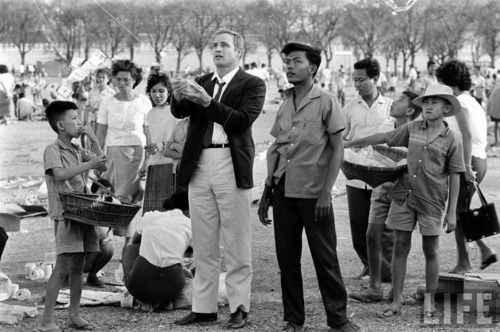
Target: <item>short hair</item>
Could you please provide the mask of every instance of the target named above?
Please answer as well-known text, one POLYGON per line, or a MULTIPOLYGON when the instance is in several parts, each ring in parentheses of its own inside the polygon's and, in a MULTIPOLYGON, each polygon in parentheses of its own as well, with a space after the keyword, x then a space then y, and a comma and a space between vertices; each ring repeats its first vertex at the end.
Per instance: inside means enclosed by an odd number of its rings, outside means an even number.
POLYGON ((293 43, 295 42, 286 44, 280 52, 286 56, 295 51, 300 51, 305 52, 306 59, 313 65, 317 66, 316 72, 313 73, 313 78, 315 77, 318 71, 321 64, 321 50, 317 49, 305 44, 299 43, 293 43))
POLYGON ((43 107, 44 107, 46 108, 49 104, 50 103, 48 99, 44 98, 43 97, 42 102, 43 107))
POLYGON ((457 60, 450 60, 440 65, 436 70, 436 76, 439 81, 446 85, 450 87, 456 87, 462 91, 469 91, 472 85, 471 76, 469 70, 464 62, 457 60))
POLYGON ((96 78, 99 74, 106 74, 108 77, 108 85, 110 82, 111 76, 111 72, 109 68, 105 67, 102 67, 97 69, 95 74, 96 78))
POLYGON ((232 36, 233 36, 233 41, 235 48, 235 50, 241 50, 242 52, 241 56, 242 56, 245 49, 245 46, 244 39, 241 34, 238 33, 234 31, 230 30, 226 28, 222 28, 215 32, 214 36, 214 40, 217 35, 228 34, 232 36))
POLYGON ((436 65, 436 62, 432 60, 429 60, 427 63, 427 67, 428 67, 432 65, 436 65))
MULTIPOLYGON (((166 88, 168 92, 167 103, 168 104, 170 104, 171 98, 172 98, 173 90, 169 77, 165 73, 161 72, 156 72, 158 73, 154 73, 149 76, 147 81, 146 92, 149 96, 152 88, 156 85, 160 83, 162 83, 166 88)), ((150 95, 150 99, 152 99, 151 97, 150 95)), ((154 106, 154 101, 153 104, 154 106)))
POLYGON ((103 186, 107 188, 111 191, 113 191, 113 187, 109 181, 105 179, 101 178, 99 178, 94 182, 93 182, 90 189, 91 191, 91 193, 96 193, 100 187, 97 183, 96 182, 97 182, 101 184, 103 186))
POLYGON ((0 74, 8 73, 9 71, 8 72, 8 67, 6 65, 0 64, 0 74))
POLYGON ((415 120, 422 112, 422 108, 419 106, 413 103, 413 100, 419 96, 415 93, 411 91, 404 91, 401 93, 409 98, 409 107, 415 110, 411 117, 411 120, 415 120))
POLYGON ((354 64, 354 69, 358 70, 363 69, 367 70, 366 71, 367 76, 371 79, 375 78, 380 76, 380 65, 378 61, 376 59, 368 57, 363 59, 359 61, 354 64))
POLYGON ((19 96, 19 100, 20 99, 25 97, 25 93, 24 92, 20 92, 18 98, 19 96))
POLYGON ((169 199, 165 200, 163 206, 167 211, 177 209, 183 210, 181 211, 189 210, 189 205, 188 192, 185 190, 181 190, 173 193, 169 199))
POLYGON ((72 110, 79 110, 76 104, 72 102, 68 101, 59 101, 57 100, 50 103, 47 107, 45 111, 46 116, 51 127, 58 134, 57 122, 64 116, 67 111, 72 110))
POLYGON ((142 69, 134 64, 132 61, 128 60, 118 60, 112 63, 112 75, 115 76, 120 72, 129 72, 132 78, 135 82, 132 88, 135 88, 142 80, 142 69))

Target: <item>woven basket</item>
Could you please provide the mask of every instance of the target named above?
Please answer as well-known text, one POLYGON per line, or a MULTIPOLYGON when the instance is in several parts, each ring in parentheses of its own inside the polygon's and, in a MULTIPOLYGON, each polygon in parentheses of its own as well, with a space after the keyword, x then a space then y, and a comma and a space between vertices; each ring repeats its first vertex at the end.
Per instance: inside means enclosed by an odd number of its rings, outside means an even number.
MULTIPOLYGON (((389 167, 369 166, 352 163, 344 160, 341 167, 342 171, 348 180, 355 179, 361 180, 372 187, 376 187, 386 182, 395 180, 407 169, 407 165, 402 165, 394 167, 389 167)), ((398 149, 382 146, 373 146, 373 149, 377 152, 391 159, 396 162, 398 162, 407 157, 407 153, 398 149)))
POLYGON ((86 194, 80 193, 58 193, 63 205, 64 213, 64 218, 68 220, 79 222, 96 226, 109 227, 127 228, 130 223, 140 208, 139 206, 126 203, 118 204, 95 200, 99 195, 86 194))

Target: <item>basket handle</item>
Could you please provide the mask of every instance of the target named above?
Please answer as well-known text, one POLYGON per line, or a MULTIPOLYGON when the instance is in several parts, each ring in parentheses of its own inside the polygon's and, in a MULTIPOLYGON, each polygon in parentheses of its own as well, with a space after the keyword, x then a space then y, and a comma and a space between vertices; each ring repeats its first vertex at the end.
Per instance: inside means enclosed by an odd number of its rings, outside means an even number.
POLYGON ((74 189, 71 185, 67 179, 65 182, 65 183, 67 187, 68 187, 71 192, 74 192, 74 189))
POLYGON ((120 201, 119 197, 118 196, 103 185, 95 178, 90 175, 89 174, 89 179, 94 183, 100 187, 100 188, 104 190, 111 196, 116 199, 120 201))

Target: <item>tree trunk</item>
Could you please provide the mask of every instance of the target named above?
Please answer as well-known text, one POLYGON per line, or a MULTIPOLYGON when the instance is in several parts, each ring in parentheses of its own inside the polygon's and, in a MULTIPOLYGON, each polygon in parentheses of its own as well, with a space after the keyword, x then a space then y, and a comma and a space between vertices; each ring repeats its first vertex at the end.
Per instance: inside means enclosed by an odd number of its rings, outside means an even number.
POLYGON ((404 54, 403 57, 403 70, 402 68, 403 72, 402 75, 403 79, 405 79, 407 75, 406 74, 406 70, 407 60, 408 60, 404 54))
POLYGON ((132 43, 129 45, 129 49, 130 61, 133 61, 134 57, 135 51, 134 43, 132 43))
POLYGON ((393 57, 394 69, 394 73, 397 78, 398 75, 398 69, 397 65, 398 61, 398 57, 393 57))
POLYGON ((158 64, 161 64, 161 54, 160 54, 161 52, 157 49, 155 49, 155 59, 158 64))
POLYGON ((199 73, 200 75, 203 74, 203 63, 202 59, 203 53, 203 49, 199 50, 201 49, 196 49, 196 51, 199 61, 199 73))
POLYGON ((179 73, 180 72, 180 68, 182 57, 182 49, 177 49, 178 53, 177 54, 177 58, 176 73, 179 73))
POLYGON ((271 64, 272 60, 272 49, 268 49, 266 53, 267 53, 268 67, 271 68, 272 68, 271 64))

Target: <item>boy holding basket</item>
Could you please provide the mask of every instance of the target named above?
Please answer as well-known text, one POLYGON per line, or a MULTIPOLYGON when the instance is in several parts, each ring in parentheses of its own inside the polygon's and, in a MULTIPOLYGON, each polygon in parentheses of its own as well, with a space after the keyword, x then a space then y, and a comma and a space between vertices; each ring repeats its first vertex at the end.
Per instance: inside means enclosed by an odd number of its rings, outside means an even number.
POLYGON ((442 119, 455 115, 461 111, 461 107, 451 88, 443 85, 430 85, 424 95, 413 100, 414 104, 422 107, 424 120, 411 122, 391 132, 382 133, 345 143, 346 147, 362 146, 385 143, 391 146, 403 146, 408 148, 408 169, 398 180, 390 193, 390 197, 393 201, 389 211, 387 226, 395 230, 395 244, 392 262, 393 288, 393 304, 387 309, 378 315, 381 319, 401 314, 401 309, 403 302, 403 291, 407 259, 411 246, 411 234, 417 222, 423 239, 423 250, 426 262, 426 290, 424 311, 426 317, 435 317, 434 297, 439 279, 439 237, 443 220, 448 232, 454 231, 456 224, 456 208, 459 186, 459 173, 465 171, 462 148, 454 133, 442 119), (449 199, 447 209, 446 204, 449 192, 449 199))
POLYGON ((54 270, 47 284, 45 308, 39 331, 61 331, 54 321, 54 309, 59 291, 63 281, 69 274, 70 290, 69 327, 81 330, 93 330, 94 326, 81 317, 79 310, 82 287, 82 277, 86 253, 99 251, 98 236, 95 226, 64 220, 62 203, 58 195, 59 192, 69 192, 74 191, 84 193, 86 190, 87 172, 93 169, 101 171, 106 170, 106 160, 95 135, 91 129, 87 127, 83 128, 77 113, 78 107, 74 103, 65 101, 54 101, 46 108, 46 115, 52 129, 59 135, 55 142, 47 146, 44 152, 44 166, 48 195, 50 217, 54 222, 57 258, 54 270), (94 149, 95 153, 83 149, 71 143, 72 139, 80 137, 80 135, 87 135, 94 149))

